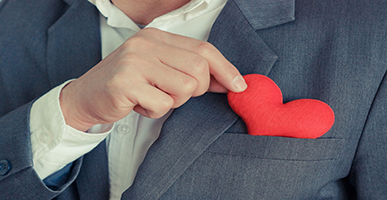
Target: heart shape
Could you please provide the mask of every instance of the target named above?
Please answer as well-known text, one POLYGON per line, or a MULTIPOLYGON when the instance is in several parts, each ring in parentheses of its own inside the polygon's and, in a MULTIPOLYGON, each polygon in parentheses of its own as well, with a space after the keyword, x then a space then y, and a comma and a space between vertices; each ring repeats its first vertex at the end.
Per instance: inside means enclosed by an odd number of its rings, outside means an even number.
POLYGON ((250 135, 279 136, 284 137, 301 138, 314 139, 321 136, 330 130, 334 122, 334 113, 330 106, 321 101, 312 99, 301 99, 288 102, 284 104, 281 90, 271 79, 265 76, 256 74, 244 75, 248 87, 245 91, 238 93, 228 92, 228 100, 231 107, 245 122, 250 135))

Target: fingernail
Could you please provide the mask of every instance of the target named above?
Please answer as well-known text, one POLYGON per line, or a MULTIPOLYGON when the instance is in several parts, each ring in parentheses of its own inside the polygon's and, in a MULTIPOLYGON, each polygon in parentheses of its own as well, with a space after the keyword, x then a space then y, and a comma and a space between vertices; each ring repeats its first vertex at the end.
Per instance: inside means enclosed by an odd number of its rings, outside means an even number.
POLYGON ((233 79, 232 84, 235 90, 235 92, 240 92, 244 91, 247 87, 247 85, 245 81, 242 76, 238 76, 233 79))

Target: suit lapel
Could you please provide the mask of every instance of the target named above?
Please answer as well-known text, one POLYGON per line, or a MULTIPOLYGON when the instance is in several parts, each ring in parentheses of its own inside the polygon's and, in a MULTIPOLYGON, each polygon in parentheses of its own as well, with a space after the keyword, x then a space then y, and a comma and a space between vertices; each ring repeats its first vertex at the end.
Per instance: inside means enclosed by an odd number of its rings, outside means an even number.
MULTIPOLYGON (((65 0, 67 6, 63 14, 48 30, 47 53, 47 70, 49 75, 51 87, 53 87, 71 78, 77 78, 83 74, 101 60, 99 17, 98 12, 95 7, 86 0, 65 0)), ((80 199, 109 199, 109 193, 108 162, 106 151, 106 144, 103 142, 92 151, 84 156, 81 170, 76 182, 78 188, 80 199)))
POLYGON ((98 10, 86 0, 67 0, 68 8, 64 13, 48 30, 47 53, 47 68, 51 85, 51 86, 55 86, 69 79, 78 77, 83 74, 101 60, 101 44, 100 39, 98 10))
POLYGON ((238 7, 233 1, 229 1, 224 8, 213 26, 208 41, 218 48, 226 58, 238 68, 242 75, 254 73, 267 74, 277 59, 277 57, 257 34, 238 7))
MULTIPOLYGON (((134 183, 123 195, 123 199, 157 199, 174 183, 200 154, 239 118, 231 109, 228 104, 226 95, 222 94, 207 93, 203 96, 191 99, 181 107, 175 110, 169 118, 164 124, 159 139, 153 144, 148 153, 138 172, 134 183)), ((233 1, 229 1, 219 16, 213 27, 209 38, 209 42, 215 45, 225 56, 229 60, 240 70, 242 74, 258 73, 267 75, 275 62, 277 57, 270 49, 260 38, 247 18, 233 1)))

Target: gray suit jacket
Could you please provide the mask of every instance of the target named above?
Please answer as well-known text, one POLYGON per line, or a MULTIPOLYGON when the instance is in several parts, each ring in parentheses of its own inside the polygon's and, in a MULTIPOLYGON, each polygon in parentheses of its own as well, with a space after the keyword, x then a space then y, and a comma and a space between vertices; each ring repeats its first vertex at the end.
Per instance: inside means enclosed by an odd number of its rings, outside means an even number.
MULTIPOLYGON (((285 102, 302 98, 312 98, 321 100, 329 104, 335 112, 336 120, 331 130, 318 139, 302 139, 248 135, 244 123, 228 106, 226 95, 208 93, 200 97, 193 98, 176 110, 164 124, 160 137, 150 149, 136 176, 133 186, 123 194, 123 199, 351 199, 387 199, 387 83, 385 79, 387 66, 387 1, 380 0, 229 0, 213 27, 209 39, 243 74, 257 73, 266 75, 273 79, 282 90, 285 102)), ((101 60, 98 10, 85 0, 2 0, 0 9, 0 199, 109 199, 109 190, 106 149, 104 142, 89 153, 73 163, 70 172, 60 187, 52 189, 47 188, 33 170, 29 134, 29 112, 32 101, 67 79, 78 77, 101 60)))

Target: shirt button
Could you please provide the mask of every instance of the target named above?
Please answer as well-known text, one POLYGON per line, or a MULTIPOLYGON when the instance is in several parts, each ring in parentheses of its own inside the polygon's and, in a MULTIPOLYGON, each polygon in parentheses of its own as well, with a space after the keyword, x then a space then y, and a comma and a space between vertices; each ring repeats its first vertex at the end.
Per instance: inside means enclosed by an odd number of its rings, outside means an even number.
POLYGON ((3 176, 7 174, 11 169, 11 165, 9 161, 4 159, 5 160, 0 160, 0 176, 3 176))
POLYGON ((50 135, 47 133, 40 133, 40 135, 38 137, 40 142, 44 144, 46 144, 50 143, 51 139, 50 135))
POLYGON ((117 132, 120 133, 126 133, 130 131, 128 130, 130 130, 128 125, 124 124, 121 124, 117 126, 117 132))

